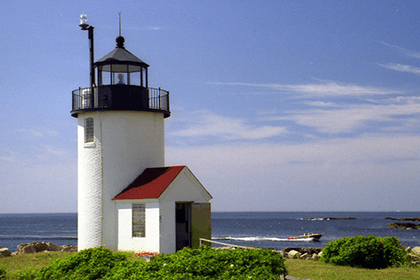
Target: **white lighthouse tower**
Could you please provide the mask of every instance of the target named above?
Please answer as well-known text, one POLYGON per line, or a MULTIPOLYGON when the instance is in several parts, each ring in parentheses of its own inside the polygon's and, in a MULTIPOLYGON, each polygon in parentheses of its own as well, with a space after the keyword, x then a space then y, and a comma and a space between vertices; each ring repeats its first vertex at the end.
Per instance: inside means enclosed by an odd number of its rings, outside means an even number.
MULTIPOLYGON (((207 204, 211 196, 186 167, 168 169, 173 173, 165 175, 164 142, 164 119, 170 116, 169 103, 169 92, 159 88, 149 88, 148 83, 148 65, 124 48, 125 39, 121 36, 117 36, 115 49, 97 61, 93 63, 93 27, 88 25, 86 16, 82 15, 80 26, 89 31, 91 67, 90 66, 91 87, 73 90, 71 115, 78 120, 78 250, 100 246, 116 250, 123 248, 135 251, 149 250, 170 252, 175 250, 171 243, 183 242, 189 247, 192 243, 191 239, 193 223, 188 224, 184 236, 189 236, 190 241, 177 240, 176 228, 178 221, 175 214, 178 208, 187 209, 183 212, 189 220, 194 218, 193 204, 201 209, 196 213, 203 213, 202 206, 207 204), (136 213, 143 210, 142 234, 134 233, 133 225, 138 217, 131 213, 131 209, 136 213), (151 180, 147 174, 153 174, 157 187, 162 189, 158 194, 155 187, 151 188, 152 197, 141 191, 151 180), (133 190, 132 184, 147 168, 145 183, 137 184, 133 190), (198 195, 191 198, 179 197, 178 193, 192 194, 196 190, 198 195), (176 187, 177 181, 182 182, 182 187, 176 187), (190 178, 186 184, 182 176, 190 178), (129 185, 130 193, 123 193, 129 185), (159 241, 159 236, 168 239, 159 241), (123 247, 118 243, 130 244, 123 247)), ((204 216, 210 216, 210 206, 205 206, 208 210, 204 216)))
POLYGON ((73 91, 73 107, 70 115, 78 119, 78 250, 102 245, 117 250, 116 235, 117 221, 116 217, 115 204, 112 199, 127 186, 143 171, 148 167, 164 166, 164 118, 169 117, 169 92, 161 89, 148 88, 148 65, 124 48, 124 37, 119 36, 116 40, 118 44, 114 50, 93 64, 93 70, 98 79, 88 88, 83 88, 73 91))

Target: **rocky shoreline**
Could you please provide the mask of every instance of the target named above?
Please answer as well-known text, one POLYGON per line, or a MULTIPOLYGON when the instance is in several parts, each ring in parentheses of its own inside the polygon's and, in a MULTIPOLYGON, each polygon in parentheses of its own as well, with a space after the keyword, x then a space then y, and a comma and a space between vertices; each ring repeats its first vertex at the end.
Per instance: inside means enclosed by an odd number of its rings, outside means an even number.
MULTIPOLYGON (((78 250, 77 246, 65 245, 59 246, 50 242, 33 242, 31 243, 25 243, 17 246, 18 251, 13 253, 7 248, 2 248, 0 245, 0 257, 9 257, 15 255, 32 253, 51 252, 77 252, 78 250)), ((303 248, 299 247, 287 247, 277 252, 285 258, 292 259, 317 260, 321 259, 323 248, 319 247, 312 248, 312 247, 303 248)), ((420 264, 420 247, 419 246, 412 248, 408 247, 406 249, 414 265, 420 264)), ((236 248, 233 246, 231 247, 221 247, 216 249, 228 249, 233 250, 236 248)))
POLYGON ((0 257, 6 257, 15 255, 32 253, 47 252, 77 252, 77 246, 66 245, 60 246, 57 245, 50 242, 46 243, 47 242, 34 242, 30 243, 27 243, 21 244, 17 246, 17 251, 13 253, 7 248, 2 248, 0 245, 0 257))

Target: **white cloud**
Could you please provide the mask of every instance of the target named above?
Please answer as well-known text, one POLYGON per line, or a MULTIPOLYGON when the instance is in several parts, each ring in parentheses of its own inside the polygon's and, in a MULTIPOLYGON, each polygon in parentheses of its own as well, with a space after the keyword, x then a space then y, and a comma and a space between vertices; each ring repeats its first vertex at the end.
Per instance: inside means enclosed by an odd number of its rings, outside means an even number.
POLYGON ((387 46, 396 50, 410 57, 416 58, 420 58, 420 53, 416 52, 403 48, 399 46, 388 44, 384 42, 381 43, 386 46, 387 46))
POLYGON ((316 101, 308 101, 304 102, 304 103, 310 106, 319 107, 341 107, 341 106, 337 104, 332 102, 316 101))
POLYGON ((283 134, 287 132, 286 128, 282 127, 265 125, 259 126, 247 124, 244 119, 222 116, 206 111, 200 111, 192 113, 184 118, 184 122, 187 128, 175 129, 168 133, 169 135, 181 137, 206 137, 210 136, 228 140, 250 140, 263 139, 283 134))
MULTIPOLYGON (((385 104, 350 104, 332 109, 328 108, 324 109, 320 108, 296 111, 288 111, 285 116, 276 116, 266 117, 263 119, 272 121, 279 120, 292 120, 297 124, 314 128, 318 131, 324 133, 343 133, 354 132, 356 129, 366 127, 369 122, 377 122, 388 123, 393 121, 402 116, 409 117, 401 123, 410 123, 410 116, 413 120, 417 120, 420 113, 420 99, 417 97, 397 97, 399 98, 389 99, 384 101, 385 104)), ((398 129, 401 130, 401 125, 398 129)))
POLYGON ((249 208, 270 211, 295 211, 356 210, 360 211, 389 210, 415 210, 420 189, 416 187, 420 178, 418 171, 420 164, 420 138, 416 136, 404 136, 386 137, 379 135, 370 135, 363 138, 324 140, 315 143, 293 144, 282 143, 274 144, 263 144, 217 145, 178 147, 166 146, 166 161, 167 165, 185 164, 189 167, 214 197, 212 209, 216 211, 245 211, 249 208), (395 201, 406 201, 405 205, 390 205, 395 201), (375 205, 370 203, 375 198, 382 202, 375 205))
POLYGON ((404 65, 392 63, 387 63, 389 64, 378 64, 381 66, 385 68, 401 72, 411 73, 413 74, 420 75, 420 68, 408 65, 404 65))
POLYGON ((349 96, 383 95, 394 94, 402 94, 403 92, 399 90, 390 89, 386 88, 375 87, 361 86, 349 84, 341 84, 334 82, 323 82, 325 83, 315 84, 287 85, 288 84, 266 84, 244 83, 210 83, 208 84, 221 85, 239 86, 258 87, 262 87, 283 92, 297 93, 302 95, 306 97, 326 97, 349 96))

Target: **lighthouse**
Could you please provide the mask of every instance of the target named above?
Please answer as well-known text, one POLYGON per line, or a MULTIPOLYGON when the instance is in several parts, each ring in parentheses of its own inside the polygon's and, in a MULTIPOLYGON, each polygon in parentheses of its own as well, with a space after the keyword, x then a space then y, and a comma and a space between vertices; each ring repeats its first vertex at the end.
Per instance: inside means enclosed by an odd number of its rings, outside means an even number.
POLYGON ((164 136, 164 120, 170 116, 169 101, 169 91, 159 88, 149 87, 148 76, 149 65, 130 52, 125 47, 125 39, 121 35, 116 38, 116 45, 114 49, 94 63, 93 27, 88 24, 86 15, 82 15, 80 22, 81 30, 87 30, 90 43, 90 87, 80 87, 72 92, 72 107, 71 116, 78 119, 77 137, 78 155, 78 244, 79 250, 101 246, 114 250, 144 251, 160 253, 170 253, 187 246, 196 247, 199 238, 211 238, 210 222, 211 212, 209 200, 212 198, 210 194, 186 166, 165 167, 164 136))

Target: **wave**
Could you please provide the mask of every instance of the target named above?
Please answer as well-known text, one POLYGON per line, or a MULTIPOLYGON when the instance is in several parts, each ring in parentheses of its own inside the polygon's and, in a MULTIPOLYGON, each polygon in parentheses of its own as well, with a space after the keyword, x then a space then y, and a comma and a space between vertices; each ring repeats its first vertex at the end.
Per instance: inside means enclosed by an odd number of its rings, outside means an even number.
POLYGON ((240 241, 250 242, 257 241, 271 241, 275 242, 284 241, 311 241, 311 240, 306 238, 298 239, 292 239, 271 237, 224 237, 214 238, 213 236, 212 240, 221 240, 240 241))

